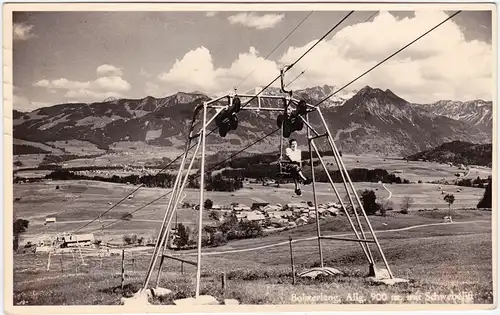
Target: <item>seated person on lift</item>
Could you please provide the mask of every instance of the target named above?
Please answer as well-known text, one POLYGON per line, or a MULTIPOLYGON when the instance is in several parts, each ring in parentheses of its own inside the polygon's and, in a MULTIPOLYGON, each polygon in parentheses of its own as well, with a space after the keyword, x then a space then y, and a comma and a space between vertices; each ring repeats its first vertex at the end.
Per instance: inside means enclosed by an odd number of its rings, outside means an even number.
POLYGON ((300 183, 301 181, 306 185, 312 182, 304 176, 301 169, 302 164, 301 155, 301 150, 297 148, 298 145, 296 139, 290 139, 289 142, 290 147, 285 150, 286 157, 288 158, 288 161, 285 161, 285 170, 291 175, 294 180, 295 186, 295 193, 300 196, 301 194, 300 183))

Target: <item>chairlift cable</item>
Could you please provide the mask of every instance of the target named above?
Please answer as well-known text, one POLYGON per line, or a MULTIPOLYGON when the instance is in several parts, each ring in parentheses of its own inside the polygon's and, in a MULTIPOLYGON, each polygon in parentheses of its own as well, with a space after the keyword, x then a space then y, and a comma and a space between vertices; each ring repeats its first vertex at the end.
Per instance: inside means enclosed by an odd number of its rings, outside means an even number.
MULTIPOLYGON (((285 73, 298 63, 303 57, 307 54, 325 38, 332 32, 344 21, 352 14, 355 12, 351 11, 344 17, 326 33, 312 46, 305 52, 294 62, 285 69, 284 72, 285 73)), ((262 89, 248 101, 243 105, 242 106, 243 109, 246 106, 262 93, 262 92, 268 88, 281 77, 281 74, 280 74, 266 86, 262 89)))
MULTIPOLYGON (((292 68, 296 64, 308 53, 318 44, 332 32, 345 20, 355 11, 351 11, 335 25, 324 35, 311 47, 305 52, 293 63, 285 70, 285 72, 292 68)), ((101 214, 101 216, 109 212, 134 193, 144 186, 144 184, 142 184, 133 191, 123 198, 117 203, 101 214)), ((266 89, 270 87, 273 83, 281 77, 279 74, 275 79, 255 95, 240 108, 244 108, 246 106, 252 101, 266 89)), ((154 175, 153 178, 166 169, 185 154, 184 152, 154 175)), ((82 229, 87 226, 96 221, 98 217, 97 217, 92 220, 81 227, 77 229, 72 233, 74 233, 82 229)), ((210 135, 218 129, 218 125, 214 129, 209 132, 206 136, 210 135)), ((196 145, 193 145, 187 149, 187 153, 188 152, 196 145)))
MULTIPOLYGON (((205 170, 205 174, 210 172, 228 161, 232 159, 237 155, 243 152, 252 146, 262 141, 275 133, 281 129, 277 128, 269 133, 253 142, 242 149, 241 149, 224 160, 218 163, 206 171, 205 170)), ((125 217, 129 215, 131 215, 161 199, 161 198, 165 197, 171 193, 173 191, 169 191, 161 196, 133 211, 126 214, 120 218, 113 221, 104 227, 108 227, 116 222, 121 220, 125 217)), ((199 174, 192 179, 195 179, 201 176, 201 174, 199 174)))
POLYGON ((408 47, 437 28, 461 12, 461 10, 459 10, 444 20, 415 39, 392 54, 383 60, 378 63, 374 66, 363 73, 342 87, 325 98, 315 105, 316 107, 327 100, 359 79, 376 68, 408 47))
MULTIPOLYGON (((292 80, 285 86, 287 87, 293 83, 294 82, 308 70, 308 68, 307 68, 300 73, 292 80)), ((361 23, 366 23, 368 21, 380 11, 376 11, 376 12, 372 14, 366 19, 361 23)), ((343 38, 345 39, 348 37, 343 38)))
MULTIPOLYGON (((265 60, 267 60, 270 55, 284 43, 292 34, 295 31, 314 11, 311 11, 293 30, 271 51, 264 59, 265 60)), ((254 72, 257 68, 254 68, 236 87, 236 89, 254 72)))

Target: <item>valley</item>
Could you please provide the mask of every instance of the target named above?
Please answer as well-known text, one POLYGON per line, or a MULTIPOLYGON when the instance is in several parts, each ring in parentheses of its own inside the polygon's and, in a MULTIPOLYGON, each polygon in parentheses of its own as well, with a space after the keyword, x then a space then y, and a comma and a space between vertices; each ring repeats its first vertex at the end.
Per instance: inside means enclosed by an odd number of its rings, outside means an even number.
MULTIPOLYGON (((146 269, 168 204, 170 188, 139 187, 137 183, 121 183, 81 179, 51 180, 54 171, 66 170, 75 175, 106 178, 154 175, 179 156, 185 143, 184 136, 193 108, 209 98, 202 93, 178 93, 162 99, 119 100, 90 104, 63 104, 26 113, 14 112, 14 220, 28 220, 28 227, 19 236, 19 248, 14 255, 14 301, 18 305, 70 304, 75 305, 116 304, 121 296, 136 293, 146 269), (60 236, 73 234, 91 239, 93 243, 80 249, 56 248, 48 253, 44 248, 60 236), (124 292, 119 290, 119 255, 124 255, 126 274, 124 292), (73 297, 67 293, 70 282, 77 291, 87 293, 73 297)), ((409 103, 388 90, 365 87, 349 98, 339 98, 323 105, 322 109, 348 170, 380 170, 403 181, 354 181, 357 193, 372 191, 380 208, 369 219, 396 275, 411 280, 407 283, 385 288, 385 292, 395 295, 417 294, 423 290, 445 294, 450 291, 471 291, 473 303, 491 303, 492 293, 491 237, 492 233, 492 209, 477 209, 486 189, 475 184, 476 177, 485 181, 493 175, 487 152, 492 132, 487 127, 487 110, 466 115, 431 112, 426 106, 409 103), (459 147, 471 148, 464 156, 453 141, 465 141, 459 147), (450 206, 443 198, 450 193, 455 197, 450 206), (483 119, 471 119, 472 114, 482 115, 483 119), (446 219, 450 212, 453 222, 446 219), (469 185, 459 185, 469 179, 469 185), (419 265, 413 262, 418 255, 419 265)), ((292 183, 277 184, 270 180, 245 177, 242 188, 230 192, 205 191, 203 199, 211 201, 211 209, 203 212, 204 239, 211 242, 203 247, 202 291, 220 298, 235 298, 243 304, 290 303, 290 294, 309 295, 325 290, 342 297, 337 303, 373 303, 379 289, 365 278, 368 267, 357 244, 322 240, 325 264, 340 269, 345 273, 322 281, 299 278, 294 286, 289 267, 289 237, 293 240, 296 272, 318 266, 316 228, 318 220, 323 236, 352 237, 351 229, 330 184, 318 181, 315 186, 318 210, 311 206, 314 199, 311 186, 302 186, 302 196, 296 196, 292 183), (206 231, 219 230, 234 217, 239 223, 236 229, 245 227, 261 232, 215 243, 217 233, 206 231), (355 289, 370 300, 347 299, 347 293, 355 289), (228 276, 228 288, 222 291, 218 282, 222 271, 228 276)), ((269 114, 240 112, 240 127, 223 138, 215 134, 208 136, 207 166, 213 166, 275 128, 275 117, 269 114)), ((168 260, 161 286, 177 289, 176 295, 153 301, 157 304, 172 304, 174 299, 192 296, 195 268, 168 260)), ((172 235, 179 235, 179 225, 187 227, 191 243, 198 224, 199 189, 186 188, 174 219, 172 235)), ((248 149, 234 159, 241 164, 249 158, 262 167, 274 170, 272 155, 278 157, 279 137, 273 136, 248 149)), ((296 93, 313 101, 331 92, 332 87, 324 86, 304 90, 296 93)), ((190 245, 181 250, 169 243, 172 256, 192 260, 197 253, 190 245)), ((338 171, 333 156, 326 154, 323 158, 329 172, 338 171)), ((305 129, 294 134, 304 151, 306 147, 305 129)), ((164 172, 175 176, 179 162, 174 162, 164 172)), ((344 201, 347 195, 342 183, 334 183, 344 201)), ((216 168, 216 174, 232 169, 227 165, 216 168)), ((199 174, 199 161, 195 162, 192 174, 199 174)), ((327 151, 328 146, 318 140, 319 149, 327 151)), ((388 303, 410 303, 415 301, 392 300, 388 303)), ((311 120, 313 127, 319 126, 319 121, 311 120)), ((418 303, 439 303, 430 299, 418 303)))

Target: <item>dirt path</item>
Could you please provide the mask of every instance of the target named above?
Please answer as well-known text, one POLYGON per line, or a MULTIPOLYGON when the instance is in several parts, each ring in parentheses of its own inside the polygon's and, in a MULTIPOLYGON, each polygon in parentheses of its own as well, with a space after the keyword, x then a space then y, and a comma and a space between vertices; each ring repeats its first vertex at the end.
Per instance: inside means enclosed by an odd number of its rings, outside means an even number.
MULTIPOLYGON (((250 251, 254 251, 280 246, 289 245, 289 241, 284 241, 278 243, 260 246, 248 248, 230 250, 222 251, 206 252, 202 253, 202 256, 220 255, 224 254, 246 252, 250 251)), ((410 230, 424 227, 444 225, 455 224, 462 224, 482 222, 491 222, 487 220, 475 220, 473 221, 467 221, 448 223, 434 223, 418 225, 395 229, 373 231, 377 234, 410 230)), ((316 240, 317 236, 305 238, 294 240, 292 240, 292 243, 295 243, 307 241, 316 240)), ((195 252, 191 252, 193 253, 173 254, 171 256, 194 256, 198 254, 195 252)), ((331 235, 337 237, 352 236, 355 234, 351 233, 346 233, 344 234, 339 234, 331 235)))
POLYGON ((389 195, 386 199, 386 200, 390 200, 392 197, 392 192, 386 187, 384 183, 382 185, 385 190, 389 193, 389 195))

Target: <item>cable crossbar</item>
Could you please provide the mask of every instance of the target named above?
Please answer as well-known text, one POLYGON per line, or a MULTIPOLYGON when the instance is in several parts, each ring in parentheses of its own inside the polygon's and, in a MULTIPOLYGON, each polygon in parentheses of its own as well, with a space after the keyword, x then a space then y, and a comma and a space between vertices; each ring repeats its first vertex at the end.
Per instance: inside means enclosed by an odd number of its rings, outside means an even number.
POLYGON ((377 64, 346 84, 319 102, 314 106, 318 106, 333 96, 353 83, 382 64, 402 51, 428 34, 461 12, 463 11, 459 10, 438 24, 421 35, 412 41, 395 52, 383 60, 378 63, 377 64))

